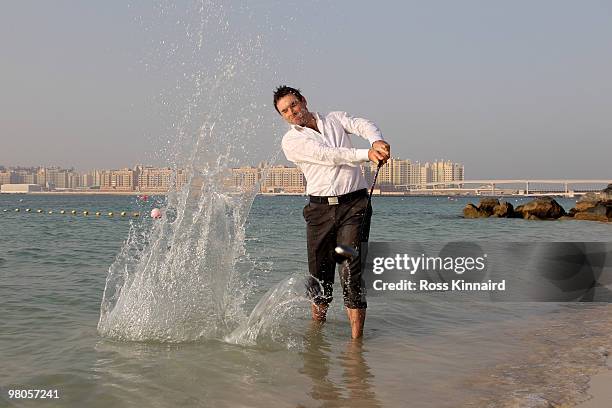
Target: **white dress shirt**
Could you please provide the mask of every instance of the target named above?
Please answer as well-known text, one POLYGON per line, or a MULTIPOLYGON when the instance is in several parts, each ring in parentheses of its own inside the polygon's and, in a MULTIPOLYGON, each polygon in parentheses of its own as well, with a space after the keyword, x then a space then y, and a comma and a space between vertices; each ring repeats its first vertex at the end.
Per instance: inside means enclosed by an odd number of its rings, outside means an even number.
POLYGON ((360 164, 369 161, 368 154, 369 149, 358 149, 353 147, 349 134, 358 135, 369 141, 370 145, 378 140, 383 140, 381 132, 375 124, 368 120, 349 116, 346 112, 332 112, 323 117, 318 113, 314 113, 319 132, 307 127, 292 125, 290 130, 284 136, 282 142, 282 148, 288 160, 295 163, 304 174, 307 185, 307 194, 318 196, 336 196, 345 194, 368 187, 360 168, 360 164))

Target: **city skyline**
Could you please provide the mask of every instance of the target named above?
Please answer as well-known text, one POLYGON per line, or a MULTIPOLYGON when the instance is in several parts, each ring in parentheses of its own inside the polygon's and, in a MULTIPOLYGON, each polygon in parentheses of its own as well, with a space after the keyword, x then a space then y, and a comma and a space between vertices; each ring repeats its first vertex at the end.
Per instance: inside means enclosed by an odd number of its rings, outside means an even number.
MULTIPOLYGON (((86 168, 78 168, 77 166, 71 165, 64 166, 56 163, 46 164, 25 164, 21 163, 15 164, 9 164, 0 162, 0 170, 5 169, 23 169, 46 168, 57 168, 65 170, 72 170, 80 172, 87 172, 95 170, 111 170, 130 169, 138 166, 143 167, 157 167, 161 168, 166 167, 171 167, 173 166, 163 165, 159 166, 148 163, 136 162, 131 165, 127 164, 116 166, 106 166, 94 167, 90 166, 86 168)), ((268 166, 284 165, 295 166, 295 164, 286 160, 279 161, 274 163, 267 160, 263 160, 256 163, 239 163, 235 165, 227 168, 235 168, 245 166, 253 166, 270 165, 268 166)), ((422 163, 444 161, 453 161, 444 157, 431 160, 416 160, 409 158, 405 158, 394 154, 390 159, 401 160, 408 160, 417 163, 422 163)))
MULTIPOLYGON (((565 1, 494 3, 482 1, 421 3, 413 2, 379 4, 341 1, 330 4, 263 1, 256 6, 207 2, 199 13, 200 3, 187 2, 175 6, 142 2, 121 4, 58 2, 48 3, 9 3, 0 17, 0 42, 5 53, 0 74, 0 162, 10 165, 22 163, 99 168, 142 162, 158 166, 174 161, 174 150, 193 148, 190 138, 211 121, 217 134, 209 144, 219 147, 210 156, 229 154, 238 160, 284 162, 279 142, 287 127, 271 105, 271 91, 281 83, 301 87, 312 111, 343 110, 376 121, 396 155, 430 161, 445 156, 469 165, 472 176, 504 178, 549 177, 607 178, 612 172, 607 152, 612 151, 612 119, 607 112, 612 104, 612 84, 608 78, 612 68, 612 5, 599 2, 584 4, 565 1), (342 63, 332 63, 341 49, 342 63)), ((368 147, 358 139, 354 147, 368 147)))
MULTIPOLYGON (((44 167, 4 166, 0 164, 0 185, 21 185, 29 192, 31 186, 48 191, 72 190, 127 191, 165 192, 175 185, 180 189, 190 179, 185 168, 155 167, 148 165, 138 164, 132 167, 126 167, 119 169, 96 169, 80 172, 73 168, 65 169, 58 166, 44 167)), ((226 187, 237 188, 251 188, 260 183, 260 192, 276 192, 305 193, 306 182, 303 174, 297 166, 290 166, 260 162, 256 166, 250 165, 226 168, 227 172, 223 182, 226 187)), ((424 163, 393 157, 381 168, 377 186, 420 185, 431 182, 463 180, 465 172, 464 165, 446 160, 424 163)), ((373 163, 363 163, 362 170, 369 184, 376 167, 373 163)))
MULTIPOLYGON (((380 169, 376 185, 377 194, 392 195, 446 194, 451 195, 464 194, 557 195, 571 197, 601 190, 601 184, 610 185, 611 180, 599 179, 465 179, 465 165, 448 160, 422 163, 396 157, 389 159, 388 163, 380 169)), ((99 169, 80 174, 73 169, 34 167, 0 167, 0 189, 2 193, 55 192, 81 193, 164 194, 176 187, 179 191, 188 181, 197 187, 203 180, 198 177, 191 179, 186 169, 159 168, 142 165, 117 170, 99 169)), ((232 193, 251 191, 256 188, 258 193, 269 194, 305 194, 306 182, 304 175, 298 167, 261 162, 256 166, 229 167, 219 180, 226 191, 232 193)), ((367 183, 371 185, 377 166, 373 163, 365 163, 360 167, 367 183)))

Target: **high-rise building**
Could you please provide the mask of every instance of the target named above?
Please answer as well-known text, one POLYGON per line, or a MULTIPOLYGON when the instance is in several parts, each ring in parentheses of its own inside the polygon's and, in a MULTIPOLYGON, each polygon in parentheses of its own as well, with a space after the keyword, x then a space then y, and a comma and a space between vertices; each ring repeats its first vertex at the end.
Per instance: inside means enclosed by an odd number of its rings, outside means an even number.
POLYGON ((233 168, 231 169, 232 175, 232 185, 241 189, 247 189, 251 188, 256 185, 259 181, 261 177, 261 168, 248 167, 244 166, 245 167, 233 168))
POLYGON ((93 186, 94 186, 94 177, 92 173, 85 173, 81 175, 80 187, 84 187, 89 188, 93 186))
MULTIPOLYGON (((386 164, 381 167, 378 175, 377 182, 378 185, 393 185, 393 168, 392 164, 394 159, 390 159, 386 164)), ((374 172, 377 168, 377 164, 371 162, 371 167, 373 167, 374 172)))
POLYGON ((429 165, 433 171, 431 173, 432 177, 430 182, 437 183, 441 183, 441 185, 449 187, 451 185, 445 185, 444 182, 457 181, 464 180, 464 169, 463 165, 458 163, 454 163, 450 161, 439 160, 429 165))
MULTIPOLYGON (((404 186, 410 184, 410 175, 413 170, 413 166, 410 160, 406 160, 398 158, 390 158, 386 164, 381 167, 378 175, 377 182, 377 186, 404 186)), ((371 184, 372 180, 377 168, 377 164, 370 162, 366 167, 367 170, 364 173, 367 183, 371 184)))
POLYGON ((147 191, 151 192, 158 191, 168 191, 171 185, 173 173, 172 169, 167 168, 141 167, 137 166, 138 172, 137 186, 139 191, 147 191))
POLYGON ((405 185, 409 183, 409 176, 411 169, 412 165, 410 160, 405 160, 397 158, 391 158, 388 163, 391 169, 391 185, 405 185))
POLYGON ((107 191, 135 191, 137 182, 137 171, 128 168, 120 170, 110 170, 102 171, 101 178, 101 183, 100 190, 107 191))
POLYGON ((422 171, 422 166, 420 162, 411 163, 409 169, 408 180, 407 184, 411 187, 416 187, 426 182, 426 172, 422 171))
POLYGON ((0 185, 5 184, 12 184, 17 183, 17 178, 14 172, 10 170, 6 170, 1 172, 0 173, 0 185))
POLYGON ((186 170, 180 169, 175 170, 171 168, 166 168, 144 167, 139 165, 134 169, 137 173, 137 190, 147 192, 166 192, 175 186, 179 189, 183 187, 187 180, 186 170))
POLYGON ((23 183, 26 184, 39 184, 38 181, 37 175, 35 172, 31 172, 31 173, 24 174, 23 179, 23 183))
POLYGON ((263 179, 261 185, 261 191, 266 192, 304 193, 305 189, 305 180, 302 172, 297 167, 289 167, 282 165, 268 167, 262 173, 263 179))
POLYGON ((63 189, 67 188, 68 182, 67 177, 67 173, 61 169, 57 167, 47 168, 46 175, 46 180, 50 187, 56 188, 63 189))
POLYGON ((81 187, 81 176, 82 175, 72 170, 67 172, 67 177, 68 185, 67 183, 68 188, 73 189, 75 189, 81 187))
POLYGON ((453 181, 465 180, 464 169, 464 165, 459 163, 453 163, 453 181))
POLYGON ((103 171, 101 170, 94 170, 92 171, 93 179, 93 186, 101 187, 102 183, 102 175, 103 171))

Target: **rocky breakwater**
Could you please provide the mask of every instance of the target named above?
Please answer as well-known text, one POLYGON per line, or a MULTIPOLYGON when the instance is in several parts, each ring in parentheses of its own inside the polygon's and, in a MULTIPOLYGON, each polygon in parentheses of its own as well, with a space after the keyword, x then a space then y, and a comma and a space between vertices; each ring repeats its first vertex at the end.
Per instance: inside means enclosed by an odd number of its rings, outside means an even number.
POLYGON ((485 198, 480 200, 480 202, 477 207, 473 204, 467 204, 463 211, 464 218, 476 218, 499 217, 514 217, 514 209, 511 203, 501 202, 497 199, 491 198, 485 198))
POLYGON ((607 188, 597 193, 590 193, 584 196, 576 203, 576 207, 571 209, 569 215, 575 219, 580 220, 601 221, 608 222, 612 221, 612 184, 608 184, 607 188))
POLYGON ((487 198, 481 199, 478 205, 468 204, 463 210, 463 214, 465 218, 485 218, 489 217, 520 218, 532 220, 570 219, 612 222, 612 183, 608 187, 600 192, 586 195, 567 214, 564 209, 557 201, 550 197, 545 197, 537 198, 525 204, 520 205, 515 208, 509 203, 505 202, 501 202, 497 199, 491 198, 487 198))
POLYGON ((509 202, 501 202, 497 199, 491 198, 487 198, 481 199, 477 207, 470 203, 464 208, 463 212, 464 218, 484 218, 488 217, 511 218, 519 218, 535 220, 548 219, 557 219, 566 215, 565 210, 553 199, 549 197, 541 197, 515 208, 509 202))

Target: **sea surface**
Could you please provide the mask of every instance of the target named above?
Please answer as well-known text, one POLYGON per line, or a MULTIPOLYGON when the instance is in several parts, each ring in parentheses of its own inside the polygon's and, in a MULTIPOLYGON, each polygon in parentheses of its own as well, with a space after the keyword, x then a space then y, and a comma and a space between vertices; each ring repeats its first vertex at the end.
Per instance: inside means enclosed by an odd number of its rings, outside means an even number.
MULTIPOLYGON (((271 328, 247 342, 236 342, 223 335, 185 341, 131 340, 102 336, 97 329, 107 273, 126 242, 131 223, 153 228, 155 222, 146 216, 153 207, 164 206, 164 197, 152 197, 146 202, 130 196, 0 195, 0 406, 107 407, 401 407, 534 407, 572 404, 585 399, 589 376, 604 366, 608 349, 612 348, 612 309, 606 303, 497 303, 431 295, 370 298, 364 338, 361 342, 350 341, 350 331, 340 298, 333 301, 327 323, 321 328, 310 323, 307 302, 293 299, 290 312, 269 316, 271 328), (56 389, 59 399, 31 400, 9 398, 9 390, 56 389), (145 218, 133 218, 132 212, 140 212, 145 218)), ((566 221, 529 221, 514 219, 462 219, 462 207, 477 199, 437 197, 375 197, 370 241, 403 241, 436 242, 459 241, 538 242, 590 241, 612 242, 612 225, 594 222, 566 221)), ((305 226, 302 217, 305 196, 257 196, 254 201, 245 226, 245 255, 252 266, 248 274, 250 284, 244 302, 236 306, 248 315, 271 288, 300 287, 299 279, 306 273, 305 226)), ((567 211, 576 201, 558 199, 567 211)), ((507 200, 516 205, 523 200, 512 197, 507 200)))

